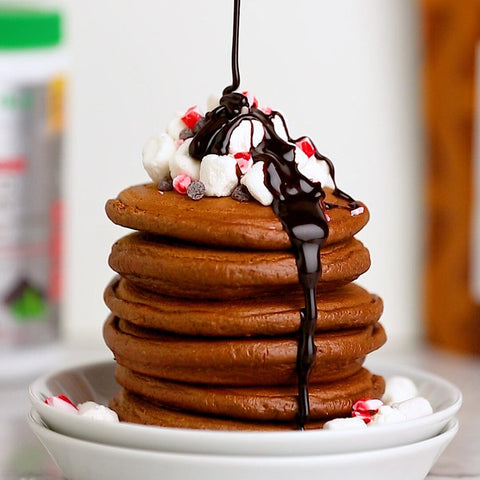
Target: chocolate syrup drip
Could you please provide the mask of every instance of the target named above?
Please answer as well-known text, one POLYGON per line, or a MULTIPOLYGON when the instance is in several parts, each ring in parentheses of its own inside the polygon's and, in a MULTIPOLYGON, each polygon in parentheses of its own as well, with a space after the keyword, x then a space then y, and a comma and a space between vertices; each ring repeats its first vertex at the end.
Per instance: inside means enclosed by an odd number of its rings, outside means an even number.
POLYGON ((239 57, 239 39, 240 17, 240 0, 234 0, 233 32, 231 65, 232 71, 232 84, 224 89, 223 95, 233 92, 239 88, 240 82, 239 57))
MULTIPOLYGON (((232 132, 244 121, 251 121, 253 138, 253 122, 257 121, 262 124, 265 134, 260 144, 250 150, 253 162, 264 161, 265 185, 273 196, 273 210, 281 222, 290 239, 295 257, 299 281, 303 289, 305 298, 305 307, 300 311, 301 318, 297 354, 298 400, 297 427, 303 431, 310 412, 308 386, 309 375, 316 358, 316 349, 314 340, 317 318, 316 287, 321 275, 321 264, 320 249, 328 235, 329 229, 324 210, 325 193, 320 183, 313 182, 299 172, 295 159, 295 143, 307 137, 295 140, 291 138, 282 115, 276 111, 268 114, 249 104, 247 97, 234 91, 239 87, 240 79, 238 65, 238 41, 240 6, 240 0, 235 0, 234 17, 234 29, 232 49, 232 62, 233 84, 225 89, 219 106, 206 114, 204 123, 193 138, 189 148, 190 155, 199 160, 208 154, 227 155, 232 132), (281 119, 287 133, 287 140, 282 139, 276 132, 273 120, 277 116, 281 119)), ((356 203, 352 198, 337 188, 333 164, 329 159, 320 154, 312 142, 317 159, 327 162, 334 185, 334 195, 348 201, 350 208, 356 208, 356 203)))

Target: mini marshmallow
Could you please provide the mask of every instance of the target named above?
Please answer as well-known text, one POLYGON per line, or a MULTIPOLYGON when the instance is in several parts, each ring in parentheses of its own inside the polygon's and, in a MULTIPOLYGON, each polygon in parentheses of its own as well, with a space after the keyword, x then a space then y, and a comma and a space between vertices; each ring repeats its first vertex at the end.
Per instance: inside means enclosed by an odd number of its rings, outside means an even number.
POLYGON ((418 392, 417 388, 413 381, 409 378, 402 376, 393 376, 388 378, 386 382, 385 392, 382 398, 384 403, 390 405, 394 403, 404 402, 403 401, 417 396, 418 392))
POLYGON ((104 406, 91 401, 89 401, 78 405, 78 414, 83 417, 88 418, 95 420, 103 421, 111 423, 115 423, 119 422, 119 419, 117 413, 110 409, 104 406))
MULTIPOLYGON (((323 160, 318 160, 314 155, 304 163, 299 165, 298 169, 303 175, 313 182, 317 182, 321 183, 322 187, 329 187, 334 189, 334 184, 332 178, 330 174, 330 170, 327 162, 323 160)), ((302 151, 297 148, 296 151, 302 151)))
POLYGON ((388 405, 384 405, 379 408, 377 413, 372 416, 371 421, 369 425, 374 425, 389 424, 400 423, 406 420, 405 414, 398 410, 388 405))
MULTIPOLYGON (((252 121, 248 120, 243 120, 233 131, 231 135, 229 145, 229 149, 228 153, 233 154, 240 152, 247 152, 251 150, 252 144, 252 127, 253 129, 252 121)), ((263 127, 262 130, 263 133, 263 127)))
POLYGON ((198 180, 200 176, 200 170, 201 162, 193 158, 189 154, 189 147, 193 138, 189 138, 180 145, 174 156, 170 158, 169 167, 172 178, 182 174, 188 175, 193 180, 198 180))
POLYGON ((392 406, 393 409, 396 409, 400 412, 405 415, 406 419, 409 420, 418 418, 429 415, 433 413, 433 409, 430 403, 427 399, 423 397, 418 396, 404 401, 399 403, 394 403, 392 406))
POLYGON ((329 421, 324 424, 323 429, 326 430, 357 430, 366 429, 367 427, 366 423, 360 418, 356 417, 350 417, 346 418, 337 418, 329 421))
POLYGON ((176 151, 176 147, 174 139, 169 134, 164 133, 159 136, 151 138, 145 145, 142 152, 142 156, 143 166, 153 182, 157 183, 165 178, 169 176, 169 164, 170 160, 174 155, 176 151))
POLYGON ((271 204, 273 200, 273 197, 271 193, 265 185, 264 162, 258 161, 252 166, 241 179, 241 184, 245 185, 252 196, 263 205, 267 206, 271 204))
POLYGON ((174 140, 178 140, 179 138, 180 132, 186 128, 186 126, 184 122, 183 122, 181 118, 183 114, 178 114, 169 123, 167 128, 167 132, 174 140))
POLYGON ((286 126, 280 115, 274 115, 272 119, 272 122, 274 126, 275 130, 275 131, 279 137, 286 141, 288 141, 288 136, 289 138, 287 131, 286 126))
POLYGON ((238 184, 238 179, 236 171, 237 164, 237 160, 231 156, 222 156, 211 154, 206 156, 202 159, 200 171, 200 180, 205 186, 205 194, 208 196, 214 196, 219 197, 230 196, 232 192, 238 184))
POLYGON ((265 136, 265 131, 263 126, 260 121, 254 120, 252 121, 253 129, 252 146, 257 147, 263 140, 265 136))
POLYGON ((302 169, 304 169, 309 161, 309 157, 303 152, 303 150, 296 146, 295 151, 295 161, 300 172, 302 173, 302 169))

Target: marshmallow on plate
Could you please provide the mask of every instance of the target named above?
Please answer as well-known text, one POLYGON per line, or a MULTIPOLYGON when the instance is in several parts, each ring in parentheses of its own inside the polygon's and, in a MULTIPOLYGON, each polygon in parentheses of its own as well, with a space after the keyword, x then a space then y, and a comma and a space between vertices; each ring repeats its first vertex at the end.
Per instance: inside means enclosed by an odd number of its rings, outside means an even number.
POLYGON ((87 401, 78 405, 78 414, 83 417, 88 418, 95 420, 104 421, 112 423, 116 423, 120 421, 119 420, 117 413, 109 408, 91 401, 87 401))
POLYGON ((393 376, 386 380, 386 385, 384 394, 381 400, 386 404, 390 405, 394 403, 398 403, 403 401, 417 396, 418 392, 417 388, 415 384, 410 378, 402 376, 393 376))
POLYGON ((407 419, 405 415, 397 409, 392 407, 388 405, 382 405, 378 410, 376 414, 371 417, 370 425, 392 424, 397 423, 401 423, 407 419))
POLYGON ((429 415, 433 413, 433 409, 430 403, 427 399, 423 397, 418 396, 392 405, 392 408, 397 410, 405 415, 406 419, 409 420, 418 418, 429 415))
POLYGON ((366 429, 367 425, 361 418, 357 417, 349 417, 345 418, 337 418, 329 421, 324 424, 323 430, 353 430, 366 429))

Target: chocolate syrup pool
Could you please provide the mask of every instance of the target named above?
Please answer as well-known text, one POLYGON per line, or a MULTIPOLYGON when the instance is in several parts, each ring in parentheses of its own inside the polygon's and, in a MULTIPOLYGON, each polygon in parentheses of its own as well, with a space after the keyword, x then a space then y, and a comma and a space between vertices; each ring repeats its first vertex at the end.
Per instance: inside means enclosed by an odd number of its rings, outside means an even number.
MULTIPOLYGON (((301 319, 297 353, 298 401, 297 427, 303 430, 310 414, 308 384, 308 378, 316 357, 316 347, 314 341, 317 318, 316 287, 321 275, 320 251, 329 231, 324 209, 333 206, 324 204, 325 193, 320 183, 311 181, 300 173, 295 162, 295 144, 306 137, 295 140, 290 137, 283 118, 279 112, 264 113, 260 109, 250 105, 246 96, 236 92, 240 83, 240 77, 238 63, 240 0, 234 0, 234 21, 232 51, 232 85, 225 88, 219 106, 206 114, 204 123, 192 139, 189 152, 192 157, 200 160, 208 154, 227 155, 231 136, 234 130, 244 121, 251 121, 253 137, 253 122, 257 121, 262 124, 265 134, 263 141, 250 151, 253 162, 264 161, 265 185, 273 196, 273 210, 281 222, 290 239, 295 257, 299 281, 303 289, 305 298, 305 307, 300 311, 301 319), (276 133, 273 121, 275 117, 280 117, 288 137, 287 142, 276 133)), ((333 166, 330 160, 319 153, 314 146, 316 158, 327 162, 335 186, 334 195, 348 200, 354 209, 354 200, 336 187, 333 166)))

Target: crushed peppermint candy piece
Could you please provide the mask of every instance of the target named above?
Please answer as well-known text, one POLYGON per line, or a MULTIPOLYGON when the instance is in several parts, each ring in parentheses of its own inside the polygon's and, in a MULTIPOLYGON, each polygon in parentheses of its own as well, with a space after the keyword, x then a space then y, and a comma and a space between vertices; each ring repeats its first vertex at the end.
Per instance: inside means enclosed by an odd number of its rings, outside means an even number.
POLYGON ((260 109, 261 111, 267 115, 271 115, 273 111, 273 109, 271 107, 267 106, 262 106, 260 109))
POLYGON ((182 194, 186 194, 187 192, 188 187, 192 182, 192 181, 191 177, 185 174, 181 174, 176 176, 173 180, 173 187, 178 193, 182 194))
POLYGON ((253 160, 251 156, 250 152, 239 152, 235 154, 234 153, 234 157, 237 161, 237 164, 242 174, 245 174, 249 168, 253 165, 253 160))
POLYGON ((187 196, 193 200, 197 201, 203 198, 205 195, 206 188, 204 183, 200 181, 194 181, 188 185, 187 192, 187 196))
POLYGON ((326 213, 324 213, 325 219, 328 223, 329 222, 331 221, 331 217, 326 213))
POLYGON ((357 216, 363 214, 365 210, 364 207, 361 206, 355 209, 350 211, 351 216, 357 216))
POLYGON ((188 128, 193 130, 195 127, 198 121, 204 116, 200 110, 197 105, 190 107, 181 118, 183 122, 188 128))
POLYGON ((56 396, 51 396, 45 399, 45 403, 48 405, 63 411, 76 414, 78 413, 78 408, 69 398, 64 395, 58 395, 56 396))
POLYGON ((296 142, 296 146, 302 150, 308 158, 312 157, 315 153, 315 149, 311 142, 308 138, 304 138, 296 142))
POLYGON ((361 418, 367 424, 371 422, 372 418, 378 411, 383 404, 382 400, 376 399, 361 399, 354 403, 352 410, 352 416, 361 418))

